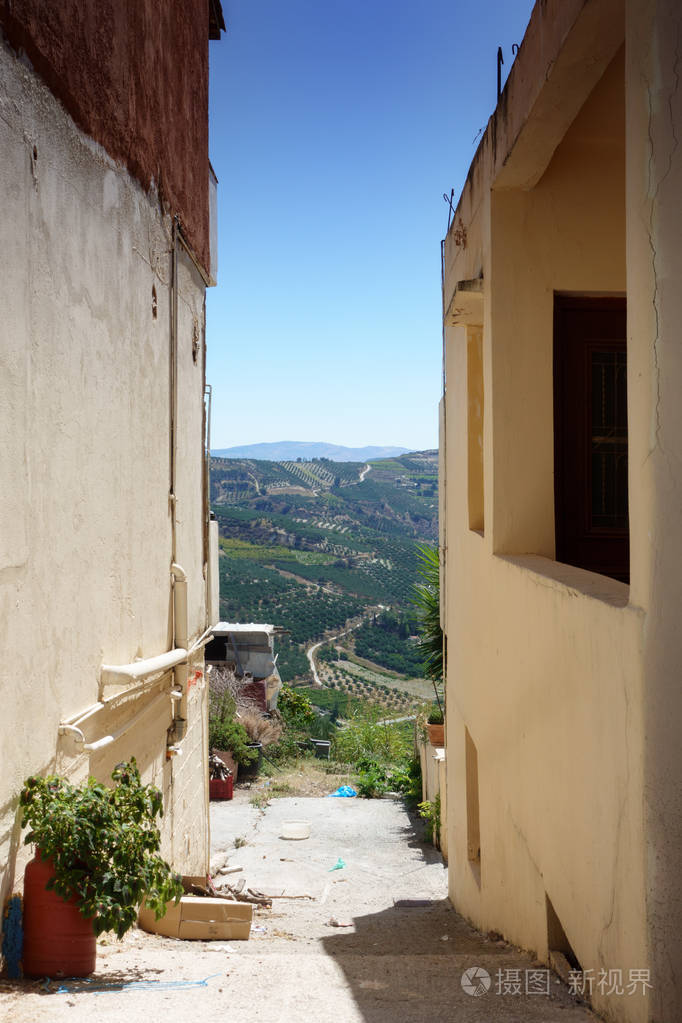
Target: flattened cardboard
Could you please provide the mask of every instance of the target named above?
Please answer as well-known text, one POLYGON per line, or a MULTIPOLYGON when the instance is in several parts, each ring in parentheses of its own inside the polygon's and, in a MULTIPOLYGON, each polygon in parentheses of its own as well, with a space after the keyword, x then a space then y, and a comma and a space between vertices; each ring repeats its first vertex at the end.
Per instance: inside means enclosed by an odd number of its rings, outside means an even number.
POLYGON ((221 899, 183 896, 178 904, 168 903, 164 917, 156 921, 154 912, 143 905, 139 913, 138 921, 141 928, 149 932, 182 939, 198 940, 227 939, 249 939, 253 910, 252 904, 221 899))

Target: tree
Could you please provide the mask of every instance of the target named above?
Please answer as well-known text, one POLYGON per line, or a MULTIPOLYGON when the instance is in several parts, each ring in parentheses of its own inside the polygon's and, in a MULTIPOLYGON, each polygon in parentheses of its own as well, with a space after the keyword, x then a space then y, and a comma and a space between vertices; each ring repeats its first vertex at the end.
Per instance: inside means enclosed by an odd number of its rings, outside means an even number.
POLYGON ((419 582, 415 584, 413 602, 416 608, 420 636, 418 647, 423 660, 425 676, 432 681, 438 705, 442 711, 439 688, 443 685, 443 635, 440 623, 440 565, 438 548, 427 545, 417 545, 419 582))

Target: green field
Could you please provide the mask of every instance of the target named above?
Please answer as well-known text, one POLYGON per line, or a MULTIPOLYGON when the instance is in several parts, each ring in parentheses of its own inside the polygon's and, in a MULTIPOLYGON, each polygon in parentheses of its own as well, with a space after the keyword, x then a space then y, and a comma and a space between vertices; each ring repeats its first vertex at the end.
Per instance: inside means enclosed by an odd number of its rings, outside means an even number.
POLYGON ((212 458, 211 463, 211 505, 219 524, 221 615, 222 620, 270 622, 289 630, 289 637, 280 643, 278 664, 284 680, 311 680, 305 650, 311 643, 341 630, 361 614, 370 618, 348 641, 348 649, 388 670, 410 677, 421 671, 414 647, 411 601, 417 570, 416 544, 437 539, 437 456, 431 452, 372 462, 368 478, 359 483, 363 464, 328 462, 283 463, 212 458), (390 608, 394 618, 376 617, 379 607, 390 608))

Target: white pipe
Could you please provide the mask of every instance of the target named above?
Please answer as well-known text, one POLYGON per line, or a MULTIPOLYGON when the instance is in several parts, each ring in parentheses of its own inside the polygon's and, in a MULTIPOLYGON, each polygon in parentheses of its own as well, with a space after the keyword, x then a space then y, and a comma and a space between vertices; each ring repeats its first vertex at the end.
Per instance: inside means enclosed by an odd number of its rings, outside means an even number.
POLYGON ((58 734, 63 735, 65 734, 74 735, 75 741, 83 743, 85 742, 85 737, 81 729, 73 725, 67 724, 59 724, 58 734))
MULTIPOLYGON (((174 609, 174 639, 176 647, 188 648, 187 576, 184 569, 174 561, 171 565, 171 573, 174 579, 173 589, 174 609)), ((187 656, 175 666, 174 677, 174 688, 179 689, 186 697, 188 671, 187 656)), ((180 716, 186 717, 186 702, 182 700, 180 712, 180 716)))
POLYGON ((174 578, 174 637, 176 647, 188 648, 188 623, 187 600, 187 577, 183 568, 179 564, 171 563, 171 573, 174 578))
POLYGON ((169 698, 166 692, 160 694, 117 730, 91 743, 87 743, 81 730, 71 725, 59 725, 59 734, 69 734, 74 736, 74 740, 83 746, 81 752, 95 752, 110 745, 126 732, 154 707, 163 700, 169 698))
POLYGON ((188 652, 186 648, 179 647, 163 654, 150 658, 143 659, 129 664, 115 666, 103 664, 101 668, 102 681, 104 685, 114 683, 121 680, 138 680, 153 674, 166 671, 187 660, 188 652))
POLYGON ((207 629, 204 632, 192 645, 189 650, 188 657, 190 657, 196 650, 210 642, 213 637, 213 631, 216 626, 212 626, 207 629))

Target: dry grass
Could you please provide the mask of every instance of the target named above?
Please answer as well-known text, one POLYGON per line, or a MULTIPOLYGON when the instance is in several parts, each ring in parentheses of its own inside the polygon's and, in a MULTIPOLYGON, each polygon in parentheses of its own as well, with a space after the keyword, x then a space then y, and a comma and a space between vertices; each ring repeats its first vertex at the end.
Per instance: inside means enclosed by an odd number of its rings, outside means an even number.
POLYGON ((257 784, 253 786, 251 800, 255 796, 260 800, 260 795, 264 796, 266 801, 279 797, 316 796, 326 796, 335 791, 339 786, 353 783, 352 775, 342 771, 342 767, 329 762, 308 758, 279 772, 274 770, 272 776, 266 779, 261 776, 257 784))
POLYGON ((252 742, 260 742, 264 747, 277 742, 282 735, 282 725, 273 719, 264 717, 260 710, 244 710, 239 706, 236 718, 245 728, 252 742))

